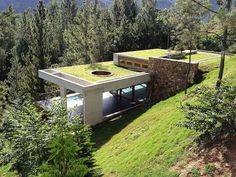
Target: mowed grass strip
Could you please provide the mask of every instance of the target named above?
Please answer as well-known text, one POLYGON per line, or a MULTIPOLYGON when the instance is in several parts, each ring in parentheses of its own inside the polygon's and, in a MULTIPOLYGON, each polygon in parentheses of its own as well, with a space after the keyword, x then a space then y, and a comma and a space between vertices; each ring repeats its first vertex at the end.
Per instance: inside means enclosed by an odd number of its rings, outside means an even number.
POLYGON ((113 64, 113 62, 103 62, 99 63, 84 65, 79 65, 67 67, 59 68, 55 69, 61 72, 75 76, 91 82, 95 82, 100 81, 109 80, 121 77, 137 74, 138 73, 124 68, 119 67, 113 64), (104 77, 96 76, 90 73, 95 70, 101 70, 110 71, 113 75, 108 77, 104 77))
MULTIPOLYGON (((219 54, 215 54, 207 53, 198 52, 197 54, 193 54, 191 57, 191 60, 194 61, 198 61, 208 59, 212 59, 217 58, 215 59, 219 58, 220 60, 220 55, 219 54)), ((184 61, 188 61, 189 59, 189 55, 187 55, 184 60, 184 61)))
MULTIPOLYGON (((181 100, 186 99, 184 93, 182 92, 149 108, 142 108, 134 110, 114 120, 102 124, 96 127, 93 132, 93 140, 96 142, 97 150, 95 154, 95 158, 97 162, 98 168, 100 168, 104 176, 113 176, 122 177, 126 176, 135 177, 151 176, 166 177, 178 176, 177 173, 170 171, 170 167, 176 163, 179 159, 183 158, 185 153, 187 153, 187 147, 193 144, 193 139, 197 136, 195 132, 182 128, 176 126, 176 123, 184 118, 184 113, 179 110, 181 100)), ((193 90, 200 86, 205 85, 214 86, 217 79, 219 60, 204 63, 200 65, 200 68, 209 72, 204 74, 205 79, 200 84, 192 86, 189 90, 193 90)), ((232 83, 236 85, 236 72, 235 68, 236 64, 236 57, 233 57, 226 60, 225 71, 225 75, 232 83)))

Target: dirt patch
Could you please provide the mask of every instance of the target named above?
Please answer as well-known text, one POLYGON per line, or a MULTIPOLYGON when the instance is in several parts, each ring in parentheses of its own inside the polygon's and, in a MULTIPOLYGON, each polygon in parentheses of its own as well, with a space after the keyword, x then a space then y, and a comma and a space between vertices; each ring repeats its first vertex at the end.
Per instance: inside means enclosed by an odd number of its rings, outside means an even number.
POLYGON ((222 143, 214 145, 210 145, 207 147, 199 149, 195 149, 191 148, 189 149, 190 153, 189 157, 187 157, 180 161, 174 166, 172 168, 173 171, 179 172, 181 177, 189 177, 193 176, 191 172, 194 169, 198 171, 200 175, 196 175, 198 176, 205 177, 236 177, 236 137, 222 143), (210 172, 212 173, 207 173, 207 169, 206 171, 207 165, 208 167, 210 166, 215 168, 216 169, 210 172))

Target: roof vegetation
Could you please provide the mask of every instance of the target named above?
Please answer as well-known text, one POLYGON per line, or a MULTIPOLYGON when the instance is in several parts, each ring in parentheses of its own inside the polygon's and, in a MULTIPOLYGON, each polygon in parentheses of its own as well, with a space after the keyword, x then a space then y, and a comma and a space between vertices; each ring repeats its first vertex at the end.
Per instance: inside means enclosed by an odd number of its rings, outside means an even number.
POLYGON ((148 59, 150 57, 158 57, 165 56, 169 53, 168 50, 162 49, 151 49, 147 50, 142 50, 136 51, 126 52, 120 53, 127 56, 135 57, 138 57, 148 59))
POLYGON ((131 75, 136 74, 138 73, 121 67, 119 67, 113 64, 113 62, 102 62, 100 63, 91 64, 85 65, 78 65, 67 67, 59 68, 55 69, 61 72, 75 76, 91 82, 95 82, 108 80, 131 75), (108 77, 104 77, 93 75, 91 72, 95 70, 101 70, 110 71, 113 75, 108 77))
MULTIPOLYGON (((151 49, 147 50, 134 51, 119 53, 126 56, 128 56, 141 58, 148 59, 150 57, 160 57, 167 56, 169 53, 169 51, 164 49, 151 49)), ((192 61, 198 61, 202 60, 216 58, 221 56, 218 54, 209 53, 203 52, 199 52, 196 54, 192 54, 192 61)), ((188 61, 188 56, 187 54, 185 58, 183 58, 184 61, 188 61)), ((175 53, 177 52, 172 50, 171 53, 175 53)))

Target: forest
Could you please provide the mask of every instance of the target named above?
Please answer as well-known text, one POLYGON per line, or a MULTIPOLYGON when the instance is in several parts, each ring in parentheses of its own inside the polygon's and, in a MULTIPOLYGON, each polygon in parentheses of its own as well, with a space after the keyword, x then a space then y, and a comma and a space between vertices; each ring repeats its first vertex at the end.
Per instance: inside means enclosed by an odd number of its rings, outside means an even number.
POLYGON ((81 64, 87 64, 105 61, 112 61, 113 53, 157 48, 176 50, 179 51, 200 49, 221 52, 221 61, 219 65, 219 76, 215 87, 220 87, 223 76, 225 53, 236 53, 236 24, 235 1, 231 0, 218 0, 219 9, 212 9, 210 1, 206 0, 177 0, 174 6, 169 9, 156 9, 156 0, 145 0, 139 5, 133 0, 113 0, 112 6, 102 6, 96 1, 85 0, 79 7, 76 0, 51 0, 46 6, 43 0, 39 0, 36 8, 27 10, 18 14, 11 5, 0 13, 0 145, 0 176, 59 176, 63 177, 76 176, 96 176, 101 175, 96 169, 93 156, 94 148, 91 138, 91 128, 82 124, 79 116, 68 119, 68 113, 63 103, 59 103, 44 111, 35 102, 58 95, 60 90, 56 86, 39 79, 37 70, 81 64))

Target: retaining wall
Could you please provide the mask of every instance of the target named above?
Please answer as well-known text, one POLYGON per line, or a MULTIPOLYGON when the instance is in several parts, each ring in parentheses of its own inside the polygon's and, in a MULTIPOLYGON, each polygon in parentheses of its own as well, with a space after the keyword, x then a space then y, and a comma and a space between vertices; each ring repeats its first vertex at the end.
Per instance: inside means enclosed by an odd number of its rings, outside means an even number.
POLYGON ((148 86, 148 98, 153 102, 157 102, 161 100, 165 99, 185 89, 187 80, 189 85, 190 84, 194 83, 194 78, 198 71, 198 63, 191 63, 189 66, 189 63, 182 61, 170 59, 153 58, 149 58, 149 72, 151 76, 151 81, 148 86), (188 76, 188 74, 189 67, 190 65, 190 71, 188 76))

